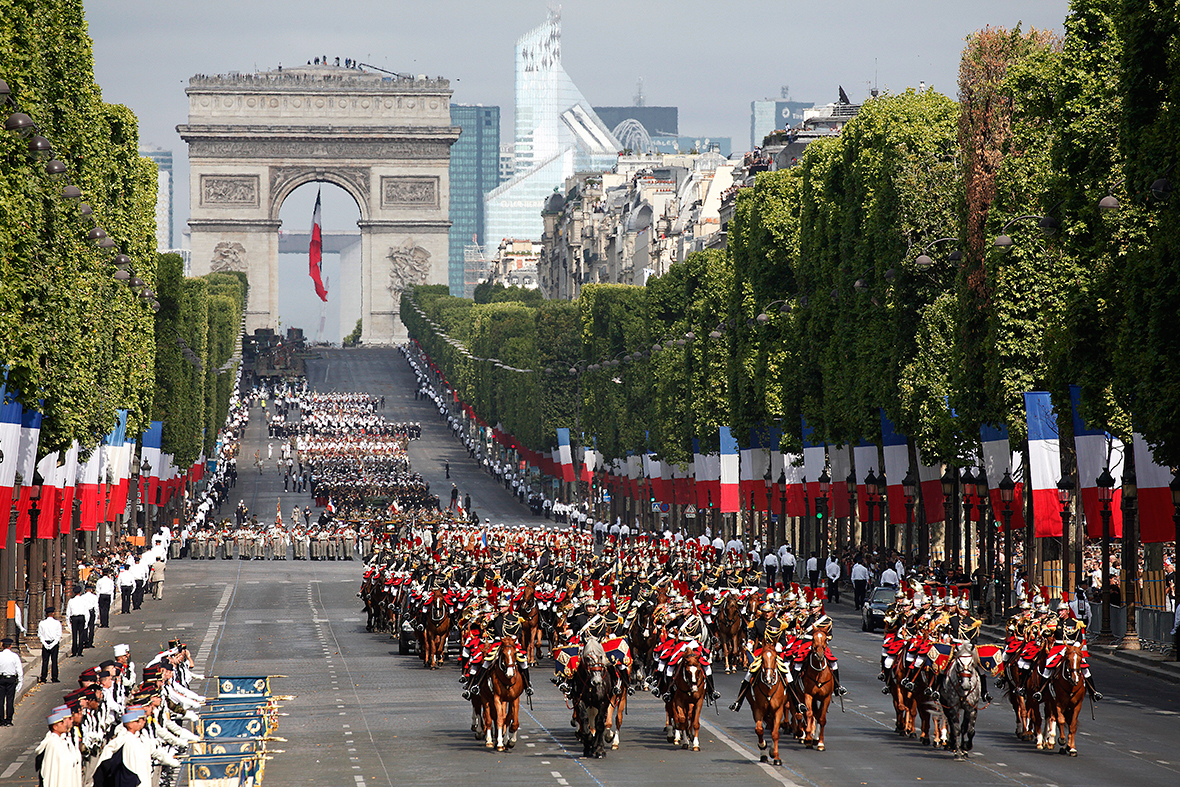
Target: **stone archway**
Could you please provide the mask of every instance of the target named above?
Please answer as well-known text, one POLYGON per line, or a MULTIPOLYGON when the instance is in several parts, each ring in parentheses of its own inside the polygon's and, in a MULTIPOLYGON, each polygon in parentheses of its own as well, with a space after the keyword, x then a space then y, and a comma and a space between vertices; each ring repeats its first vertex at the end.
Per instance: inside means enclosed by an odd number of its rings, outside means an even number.
POLYGON ((351 68, 312 66, 261 73, 193 77, 186 91, 190 102, 189 123, 177 129, 189 146, 192 268, 196 276, 214 270, 246 271, 251 286, 245 328, 276 327, 279 211, 288 194, 308 182, 329 182, 346 190, 359 205, 362 242, 361 305, 364 343, 387 344, 402 340, 406 332, 398 316, 401 290, 415 283, 448 283, 449 152, 460 131, 450 123, 450 90, 448 80, 374 74, 351 68))

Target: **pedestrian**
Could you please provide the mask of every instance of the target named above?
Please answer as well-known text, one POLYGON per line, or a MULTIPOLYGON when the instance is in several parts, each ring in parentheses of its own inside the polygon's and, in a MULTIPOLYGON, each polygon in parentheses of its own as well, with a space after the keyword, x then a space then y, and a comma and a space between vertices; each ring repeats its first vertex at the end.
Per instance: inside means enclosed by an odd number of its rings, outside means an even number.
POLYGON ((810 556, 806 563, 806 568, 808 575, 809 586, 813 589, 817 587, 819 576, 817 552, 812 551, 810 556))
POLYGON ((23 664, 19 656, 13 649, 14 640, 10 638, 4 638, 0 643, 0 726, 12 726, 12 719, 14 711, 15 697, 23 686, 23 664))
POLYGON ((839 562, 829 555, 826 562, 825 571, 827 579, 827 598, 833 603, 839 603, 839 581, 841 577, 841 568, 839 562))
POLYGON ((869 583, 870 575, 868 569, 864 565, 862 559, 858 557, 855 561, 850 573, 850 578, 853 584, 854 594, 854 605, 855 609, 860 610, 864 603, 869 583))
POLYGON ((445 477, 450 480, 450 468, 449 461, 448 461, 444 463, 445 471, 445 477))
POLYGON ((93 648, 94 633, 97 625, 99 614, 99 601, 98 597, 90 586, 86 584, 82 597, 87 609, 86 632, 86 639, 85 648, 93 648))
POLYGON ((121 614, 127 614, 131 613, 132 596, 135 586, 135 579, 131 569, 130 565, 125 565, 118 575, 118 585, 121 596, 121 614))
POLYGON ((82 787, 82 768, 81 753, 73 737, 69 732, 73 724, 73 713, 67 705, 61 705, 53 708, 47 718, 48 731, 35 750, 40 787, 82 787))
POLYGON ((86 639, 86 628, 88 613, 86 602, 82 597, 81 588, 76 587, 72 598, 67 602, 66 615, 71 628, 72 644, 71 657, 79 657, 83 655, 86 639))
POLYGON ((162 600, 163 596, 163 587, 165 576, 165 571, 166 565, 162 559, 158 558, 151 566, 149 572, 149 581, 151 586, 153 600, 162 600))
POLYGON ((42 648, 42 660, 40 678, 39 683, 45 683, 51 673, 52 682, 59 683, 58 655, 60 643, 64 632, 61 624, 55 616, 56 607, 48 606, 45 610, 45 616, 39 624, 37 632, 42 648))
POLYGON ((769 551, 762 561, 762 565, 766 576, 766 584, 768 589, 774 588, 779 565, 778 557, 776 551, 769 551))

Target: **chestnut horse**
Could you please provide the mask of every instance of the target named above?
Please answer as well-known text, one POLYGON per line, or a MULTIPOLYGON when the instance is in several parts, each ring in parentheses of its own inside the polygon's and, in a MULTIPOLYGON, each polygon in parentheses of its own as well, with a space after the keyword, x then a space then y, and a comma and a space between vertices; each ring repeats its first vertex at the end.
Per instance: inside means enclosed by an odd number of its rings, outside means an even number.
POLYGON ((752 681, 748 690, 749 703, 755 724, 759 748, 762 752, 760 762, 768 762, 765 734, 768 727, 772 740, 770 759, 774 765, 782 765, 779 752, 780 728, 782 724, 787 700, 786 684, 790 679, 789 672, 783 673, 779 671, 779 656, 773 644, 767 643, 762 648, 760 656, 760 669, 752 681))
POLYGON ((673 688, 670 699, 666 706, 666 712, 669 724, 675 732, 667 737, 670 743, 679 743, 684 750, 691 746, 693 751, 700 751, 699 739, 700 717, 707 692, 706 676, 697 650, 693 648, 685 652, 673 675, 673 688))
POLYGON ((1085 681, 1082 666, 1083 662, 1080 648, 1074 644, 1068 644, 1057 666, 1052 670, 1047 687, 1044 691, 1046 728, 1044 748, 1052 749, 1057 742, 1061 743, 1061 753, 1076 756, 1075 740, 1079 715, 1085 696, 1085 681))
POLYGON ((524 681, 517 663, 517 644, 514 637, 506 634, 487 656, 488 666, 480 688, 478 700, 473 700, 473 706, 482 711, 483 726, 485 731, 485 746, 500 751, 513 748, 516 742, 519 725, 519 701, 524 689, 524 681))
POLYGON ((523 592, 516 611, 522 622, 521 637, 529 663, 533 665, 539 658, 539 652, 542 632, 541 617, 535 594, 536 587, 534 581, 525 581, 523 592))
POLYGON ((422 641, 422 656, 425 668, 436 669, 445 657, 445 648, 448 635, 451 627, 450 613, 442 589, 435 589, 429 601, 421 610, 420 617, 423 626, 422 641))
POLYGON ((724 598, 720 605, 714 625, 715 631, 719 642, 716 662, 719 667, 723 662, 727 673, 733 673, 735 664, 744 668, 745 648, 744 643, 746 628, 741 609, 741 604, 737 596, 731 593, 724 598))
POLYGON ((824 630, 816 629, 812 635, 812 641, 799 673, 800 691, 803 699, 800 713, 803 714, 804 742, 809 748, 814 747, 818 751, 824 751, 824 728, 826 724, 826 715, 835 687, 835 681, 826 656, 827 651, 828 635, 824 630))

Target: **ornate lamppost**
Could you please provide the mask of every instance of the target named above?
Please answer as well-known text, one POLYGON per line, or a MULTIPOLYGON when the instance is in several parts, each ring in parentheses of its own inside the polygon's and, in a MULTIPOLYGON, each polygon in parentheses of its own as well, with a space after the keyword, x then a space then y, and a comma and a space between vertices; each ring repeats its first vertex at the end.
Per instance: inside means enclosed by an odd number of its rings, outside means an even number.
POLYGON ((1096 480, 1101 510, 1103 532, 1101 550, 1102 554, 1101 589, 1101 626, 1098 638, 1099 643, 1109 645, 1113 639, 1111 623, 1110 552, 1111 508, 1114 480, 1107 467, 1096 480))
POLYGON ((1074 482, 1068 477, 1063 476, 1057 485, 1061 510, 1060 514, 1062 523, 1061 552, 1061 582, 1062 598, 1067 599, 1070 588, 1070 562, 1069 557, 1070 541, 1069 537, 1070 517, 1069 507, 1074 489, 1074 482))
POLYGON ((1000 610, 1001 616, 1005 613, 1008 606, 1009 596, 1012 585, 1011 571, 1012 573, 1013 554, 1011 536, 1012 505, 1014 499, 1015 483, 1007 469, 998 486, 1003 504, 1004 534, 1003 532, 1004 564, 1000 610))

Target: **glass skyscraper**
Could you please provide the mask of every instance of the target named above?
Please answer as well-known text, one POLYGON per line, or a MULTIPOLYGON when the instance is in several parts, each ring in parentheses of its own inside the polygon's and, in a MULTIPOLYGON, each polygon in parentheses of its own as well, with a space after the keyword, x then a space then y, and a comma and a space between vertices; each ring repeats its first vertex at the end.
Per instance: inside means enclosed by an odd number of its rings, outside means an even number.
POLYGON ((151 150, 141 150, 139 155, 152 159, 158 166, 157 179, 156 228, 157 250, 162 251, 173 249, 173 156, 171 151, 156 148, 151 150))
POLYGON ((488 245, 496 245, 503 239, 540 239, 543 229, 541 211, 548 196, 568 177, 579 171, 610 169, 621 147, 562 68, 560 18, 556 11, 551 11, 546 23, 525 34, 515 44, 515 104, 514 140, 515 176, 487 195, 485 210, 488 245))
POLYGON ((449 284, 451 295, 463 298, 465 286, 464 247, 473 244, 485 245, 485 195, 499 185, 500 127, 500 107, 492 107, 451 104, 451 123, 462 129, 459 139, 452 145, 449 169, 450 185, 449 218, 452 223, 449 232, 449 284))

